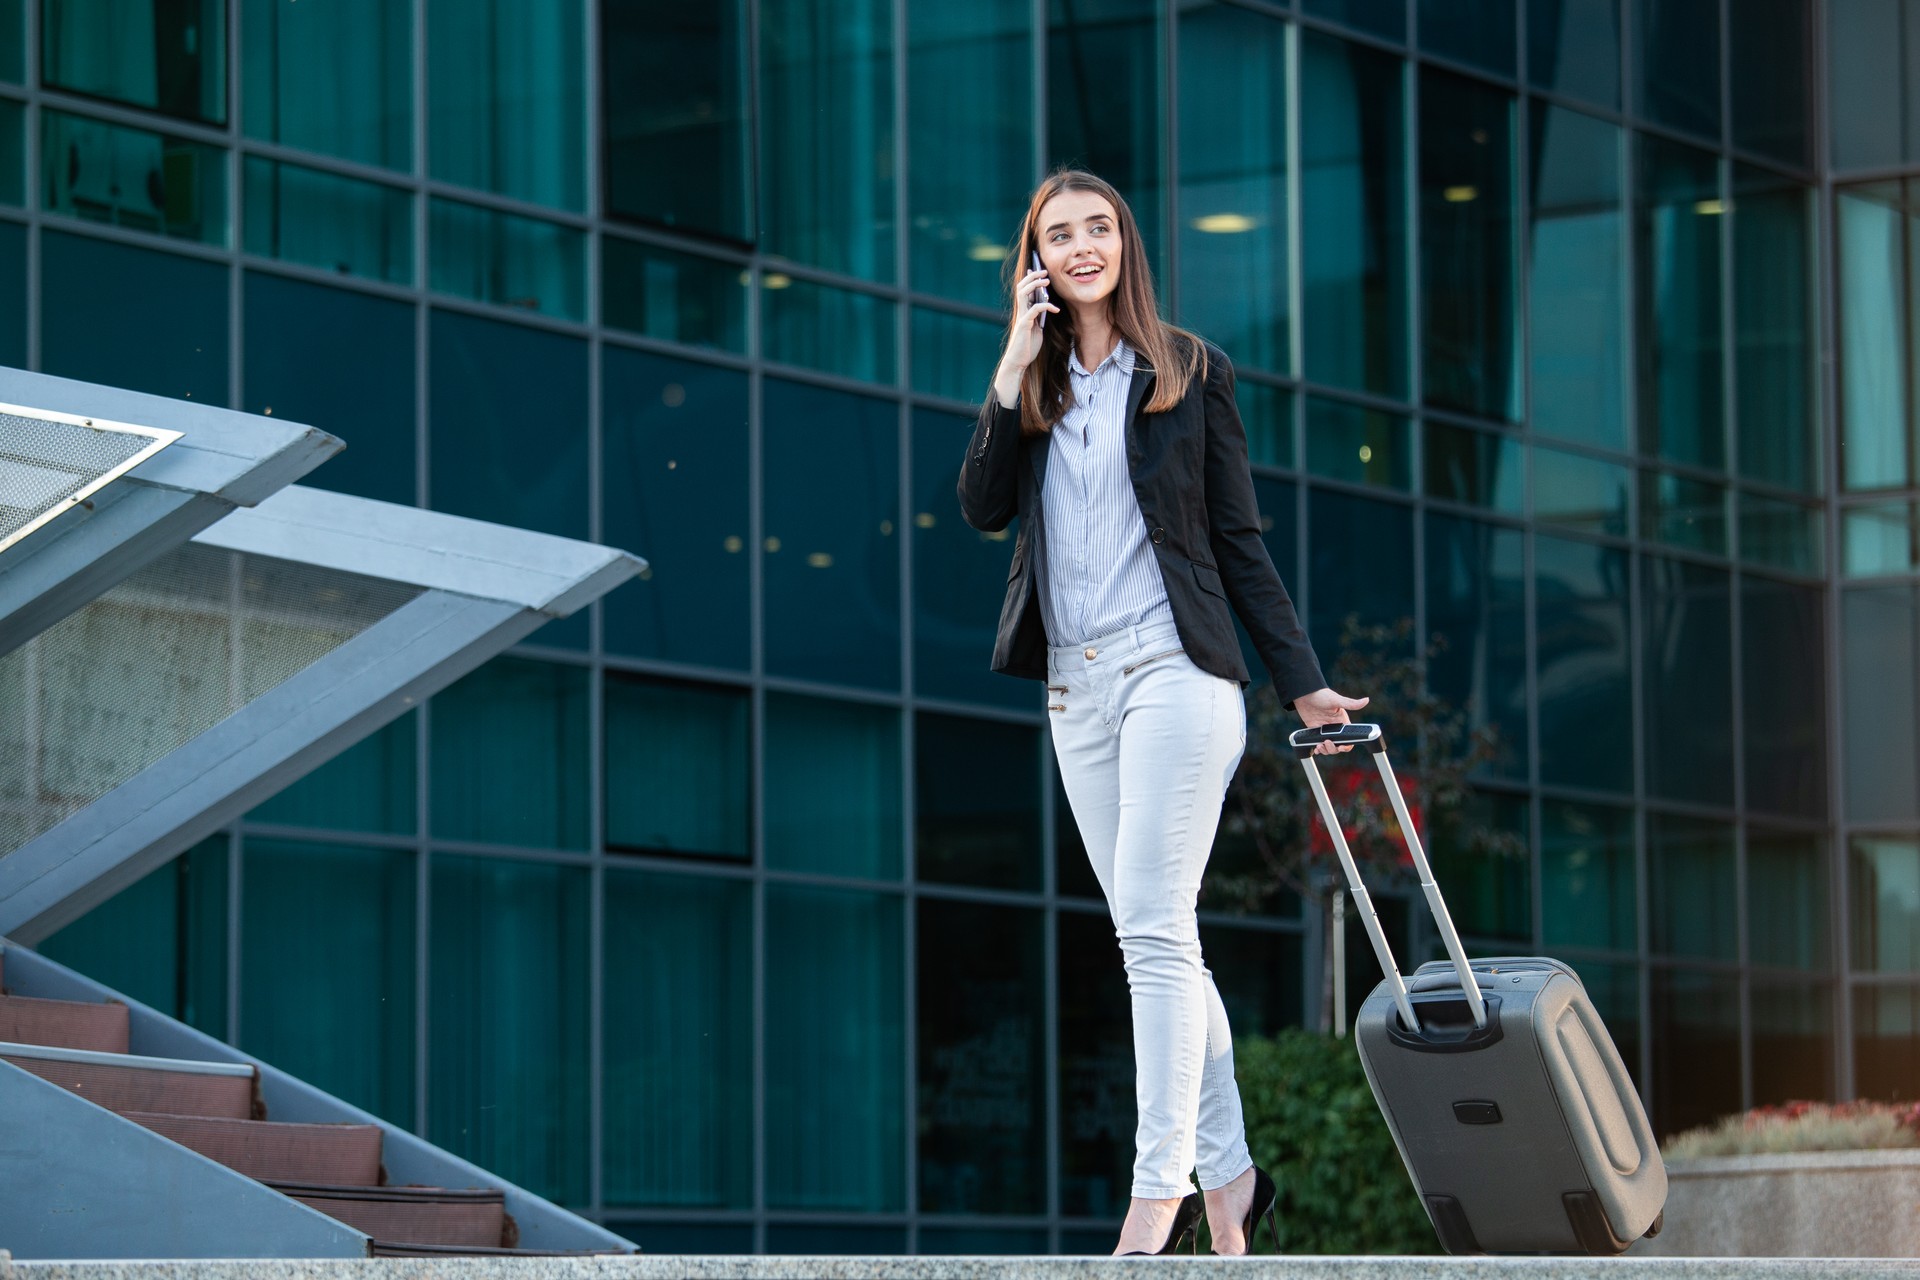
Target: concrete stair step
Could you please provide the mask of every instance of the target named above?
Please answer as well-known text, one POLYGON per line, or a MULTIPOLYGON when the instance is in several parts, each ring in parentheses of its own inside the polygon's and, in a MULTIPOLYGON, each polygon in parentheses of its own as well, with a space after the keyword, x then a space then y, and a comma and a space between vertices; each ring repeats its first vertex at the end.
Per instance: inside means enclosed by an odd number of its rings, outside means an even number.
POLYGON ((497 1189, 453 1189, 429 1187, 378 1187, 322 1185, 275 1180, 266 1185, 377 1239, 398 1244, 496 1248, 517 1246, 517 1228, 505 1211, 503 1193, 497 1189))
POLYGON ((238 1172, 262 1181, 375 1187, 382 1183, 382 1132, 377 1126, 350 1124, 303 1124, 129 1111, 125 1117, 238 1172))
POLYGON ((124 1054, 129 1049, 129 1014, 124 1004, 41 999, 0 993, 0 1041, 33 1044, 124 1054))
POLYGON ((265 1117, 258 1097, 256 1073, 251 1065, 148 1057, 0 1041, 0 1058, 111 1110, 220 1117, 241 1120, 265 1117))

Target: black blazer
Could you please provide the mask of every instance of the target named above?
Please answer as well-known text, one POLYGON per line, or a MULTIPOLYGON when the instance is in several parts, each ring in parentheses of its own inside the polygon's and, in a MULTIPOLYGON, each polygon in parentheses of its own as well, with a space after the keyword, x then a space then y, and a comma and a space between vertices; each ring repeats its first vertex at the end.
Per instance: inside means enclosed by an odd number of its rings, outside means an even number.
MULTIPOLYGON (((1244 432, 1235 401, 1233 369, 1223 352, 1207 344, 1208 376, 1193 380, 1181 401, 1165 413, 1142 412, 1155 372, 1138 355, 1128 391, 1126 442, 1129 471, 1186 654, 1201 669, 1245 685, 1249 679, 1228 606, 1239 615, 1285 704, 1327 685, 1319 664, 1263 542, 1244 432)), ((1038 600, 1038 563, 1045 554, 1044 511, 1040 500, 1051 436, 1022 438, 1019 408, 1005 409, 991 393, 979 416, 957 483, 961 511, 971 526, 988 532, 1002 530, 1017 516, 1021 519, 992 662, 995 672, 1045 680, 1048 644, 1038 600)))

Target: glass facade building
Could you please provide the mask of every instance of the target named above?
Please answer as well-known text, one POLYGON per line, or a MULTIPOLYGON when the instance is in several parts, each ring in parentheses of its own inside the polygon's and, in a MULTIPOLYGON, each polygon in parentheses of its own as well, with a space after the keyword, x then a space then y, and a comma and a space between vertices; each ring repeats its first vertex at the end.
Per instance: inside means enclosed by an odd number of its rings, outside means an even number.
MULTIPOLYGON (((1485 818, 1525 838, 1527 858, 1494 865, 1436 853, 1457 917, 1481 952, 1550 951, 1581 969, 1665 1132, 1787 1097, 1912 1096, 1920 1086, 1920 183, 1920 8, 1910 0, 650 0, 0 0, 0 363, 308 421, 349 441, 317 485, 624 547, 650 558, 650 575, 482 669, 48 941, 46 952, 664 1252, 1104 1252, 1126 1202, 1132 1126, 1130 1041, 1119 953, 1050 765, 1041 689, 986 670, 1011 544, 961 522, 952 480, 1001 337, 999 269, 1033 183, 1060 162, 1097 170, 1134 204, 1168 312, 1233 357, 1271 549, 1327 659, 1349 617, 1447 637, 1429 682, 1501 737, 1478 788, 1485 818)), ((1237 916, 1201 904, 1204 945, 1239 1033, 1268 1033, 1317 1013, 1321 927, 1294 908, 1237 916)), ((1430 946, 1417 912, 1387 902, 1404 954, 1430 946)))

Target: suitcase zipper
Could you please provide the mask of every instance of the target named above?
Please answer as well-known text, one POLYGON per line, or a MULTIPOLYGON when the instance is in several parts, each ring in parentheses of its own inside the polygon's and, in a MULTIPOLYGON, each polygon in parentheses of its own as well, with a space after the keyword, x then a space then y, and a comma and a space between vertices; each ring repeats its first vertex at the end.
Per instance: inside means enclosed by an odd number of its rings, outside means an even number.
POLYGON ((1123 669, 1123 675, 1129 675, 1144 666, 1167 657, 1178 655, 1184 652, 1183 648, 1176 648, 1144 659, 1123 669))

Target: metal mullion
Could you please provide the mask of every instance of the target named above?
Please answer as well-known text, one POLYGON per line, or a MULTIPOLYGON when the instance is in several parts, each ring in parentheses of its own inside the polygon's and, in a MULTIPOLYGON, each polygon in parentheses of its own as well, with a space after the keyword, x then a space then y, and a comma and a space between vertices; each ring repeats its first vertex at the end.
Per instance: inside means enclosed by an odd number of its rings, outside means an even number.
MULTIPOLYGON (((410 202, 415 320, 415 501, 422 508, 430 507, 431 415, 430 378, 430 313, 425 296, 426 264, 429 255, 427 205, 418 188, 428 169, 426 0, 410 0, 411 22, 412 197, 410 202)), ((416 781, 415 1028, 414 1133, 426 1139, 430 1104, 431 938, 431 887, 432 855, 426 840, 431 830, 431 702, 419 706, 416 723, 416 781)))
POLYGON ((747 268, 756 259, 752 243, 729 238, 704 234, 693 230, 669 227, 622 217, 612 211, 603 211, 595 220, 595 226, 605 237, 679 252, 747 268))
MULTIPOLYGON (((914 675, 913 646, 915 609, 912 552, 914 528, 907 516, 912 490, 912 411, 903 394, 896 402, 896 509, 892 518, 899 533, 896 567, 900 582, 898 660, 901 679, 900 767, 901 877, 908 889, 904 905, 901 997, 903 1018, 902 1063, 903 1077, 902 1112, 905 1176, 906 1250, 918 1253, 919 1213, 918 1056, 917 1052, 918 978, 916 875, 917 788, 916 783, 917 717, 913 712, 914 675)), ((894 285, 903 296, 910 280, 910 119, 908 102, 911 46, 905 0, 892 0, 890 11, 892 53, 894 285)), ((893 335, 899 389, 912 386, 910 307, 903 302, 895 306, 893 335)))
MULTIPOLYGON (((835 271, 800 261, 769 254, 755 257, 764 274, 778 274, 795 280, 898 302, 904 297, 904 290, 899 282, 880 282, 835 271)), ((903 252, 897 248, 896 256, 903 252)))
POLYGON ((1523 516, 1513 513, 1450 499, 1429 497, 1422 499, 1422 505, 1425 510, 1432 513, 1471 519, 1496 528, 1518 531, 1525 531, 1528 527, 1523 516))
POLYGON ((1305 13, 1286 15, 1288 19, 1303 30, 1337 38, 1345 43, 1393 55, 1401 59, 1410 61, 1412 56, 1408 45, 1383 38, 1372 33, 1345 27, 1332 20, 1305 13))
MULTIPOLYGON (((1507 420, 1478 416, 1438 406, 1421 406, 1420 413, 1425 420, 1461 427, 1489 435, 1495 435, 1523 441, 1528 438, 1523 424, 1527 419, 1507 420)), ((1522 321, 1522 309, 1516 296, 1514 309, 1516 324, 1522 321)), ((1516 294, 1519 294, 1518 257, 1516 253, 1516 294)))
POLYGON ((1162 70, 1165 89, 1160 123, 1165 131, 1161 153, 1167 165, 1161 204, 1167 230, 1165 242, 1166 272, 1163 280, 1167 312, 1178 320, 1184 318, 1180 309, 1181 291, 1180 266, 1180 185, 1181 179, 1179 129, 1178 27, 1180 6, 1170 1, 1156 9, 1163 16, 1165 33, 1162 70))
POLYGON ((472 299, 461 296, 423 289, 422 295, 436 310, 493 320, 581 339, 590 339, 591 328, 584 322, 568 320, 526 309, 472 299))
POLYGON ((1303 377, 1296 383, 1282 379, 1280 385, 1292 387, 1303 393, 1360 407, 1373 409, 1401 416, 1410 416, 1419 408, 1413 400, 1403 400, 1358 389, 1314 382, 1303 377))
POLYGON ((749 130, 747 164, 751 189, 750 218, 756 237, 747 268, 746 328, 749 424, 748 439, 748 527, 750 700, 749 851, 752 872, 750 964, 751 1042, 751 1176, 752 1248, 757 1253, 766 1249, 768 1202, 767 1082, 768 1054, 766 1026, 768 897, 765 839, 767 686, 765 682, 764 449, 765 376, 762 345, 763 290, 760 286, 763 258, 756 241, 763 222, 761 206, 763 136, 760 94, 760 0, 744 0, 749 130))
POLYGON ((379 165, 302 149, 254 137, 235 139, 235 147, 248 158, 258 158, 402 191, 413 191, 417 186, 406 173, 379 165))
POLYGON ((675 359, 746 373, 753 363, 745 355, 716 348, 700 347, 632 333, 618 329, 600 328, 598 334, 602 347, 620 348, 660 355, 675 359))
POLYGON ((594 221, 590 214, 575 212, 515 197, 502 195, 427 177, 421 181, 419 189, 430 198, 444 199, 491 211, 564 226, 585 232, 593 229, 594 221))
MULTIPOLYGON (((24 3, 22 79, 28 92, 24 105, 24 209, 26 214, 25 237, 25 319, 26 350, 24 356, 28 369, 42 370, 42 269, 41 265, 42 227, 40 216, 44 195, 41 174, 42 127, 38 91, 41 5, 24 3)), ((229 964, 238 963, 230 955, 229 964)))
POLYGON ((369 832, 260 821, 243 816, 231 824, 231 829, 249 836, 280 840, 323 841, 344 846, 402 851, 413 849, 418 839, 412 834, 369 832))
POLYGON ((1523 93, 1525 89, 1522 81, 1449 56, 1424 50, 1413 53, 1408 60, 1422 68, 1430 68, 1516 94, 1523 93))
POLYGON ((590 867, 593 855, 585 851, 570 851, 547 848, 511 845, 436 837, 429 840, 432 852, 481 860, 502 860, 540 863, 550 865, 581 868, 590 867))
POLYGON ((763 357, 756 362, 764 374, 783 380, 891 402, 898 399, 902 390, 898 384, 877 383, 799 366, 775 363, 763 357))
POLYGON ((610 671, 658 677, 677 681, 711 684, 748 691, 752 684, 751 674, 731 668, 707 667, 646 658, 629 657, 608 653, 601 660, 601 666, 610 671))
POLYGON ((1029 728, 1041 728, 1047 723, 1031 712, 1001 707, 993 707, 937 698, 915 697, 912 704, 915 710, 940 713, 1029 728))
POLYGON ((268 274, 351 293, 408 303, 415 301, 420 292, 409 284, 397 284, 363 276, 350 276, 286 260, 261 256, 242 250, 233 255, 242 269, 249 274, 268 274))
POLYGON ((1041 735, 1036 783, 1040 789, 1043 918, 1042 995, 1043 1112, 1046 1182, 1044 1194, 1049 1249, 1058 1254, 1060 1247, 1058 1222, 1062 1211, 1061 1176, 1063 1156, 1062 1129, 1064 1118, 1057 1065, 1060 1053, 1059 909, 1056 787, 1054 781, 1055 761, 1051 731, 1041 735))
MULTIPOLYGON (((606 669, 604 663, 604 608, 598 598, 589 607, 588 762, 589 850, 592 860, 589 883, 588 1118, 589 1202, 595 1221, 605 1217, 606 1088, 605 1084, 607 907, 606 806, 606 669)), ((604 543, 604 398, 602 320, 604 313, 598 214, 604 206, 601 124, 602 37, 599 4, 584 4, 583 87, 584 91, 585 203, 590 225, 585 246, 585 298, 588 326, 588 537, 594 543, 604 543)))
POLYGON ((757 873, 745 856, 688 854, 636 849, 615 845, 606 850, 606 864, 611 869, 638 872, 657 872, 679 876, 741 881, 754 879, 757 873))
POLYGON ((227 407, 237 410, 244 409, 244 333, 243 278, 238 251, 242 245, 245 210, 240 151, 237 146, 242 101, 240 52, 244 35, 243 5, 233 4, 227 10, 225 107, 227 117, 221 162, 225 171, 228 193, 224 248, 228 249, 228 372, 226 396, 227 407))
POLYGON ((227 832, 227 897, 224 923, 227 951, 224 978, 224 989, 227 1005, 224 1022, 225 1041, 238 1048, 244 1029, 241 1022, 244 931, 243 901, 244 895, 244 834, 230 826, 227 832))
POLYGON ((903 301, 918 309, 923 309, 968 319, 974 319, 1000 327, 1007 320, 1005 315, 990 308, 941 295, 925 293, 909 287, 902 291, 901 296, 903 301))
MULTIPOLYGON (((109 100, 44 86, 30 92, 43 105, 70 115, 76 115, 153 134, 160 134, 213 147, 226 148, 233 144, 233 135, 229 128, 163 115, 142 109, 119 104, 109 100)), ((29 51, 29 57, 33 58, 36 51, 29 51)))
POLYGON ((49 230, 149 250, 162 249, 167 253, 225 266, 233 260, 232 251, 222 247, 88 221, 57 213, 41 211, 34 220, 49 230))
POLYGON ((545 645, 522 642, 511 646, 503 651, 504 655, 529 657, 553 664, 586 668, 593 664, 591 652, 554 645, 545 645))

